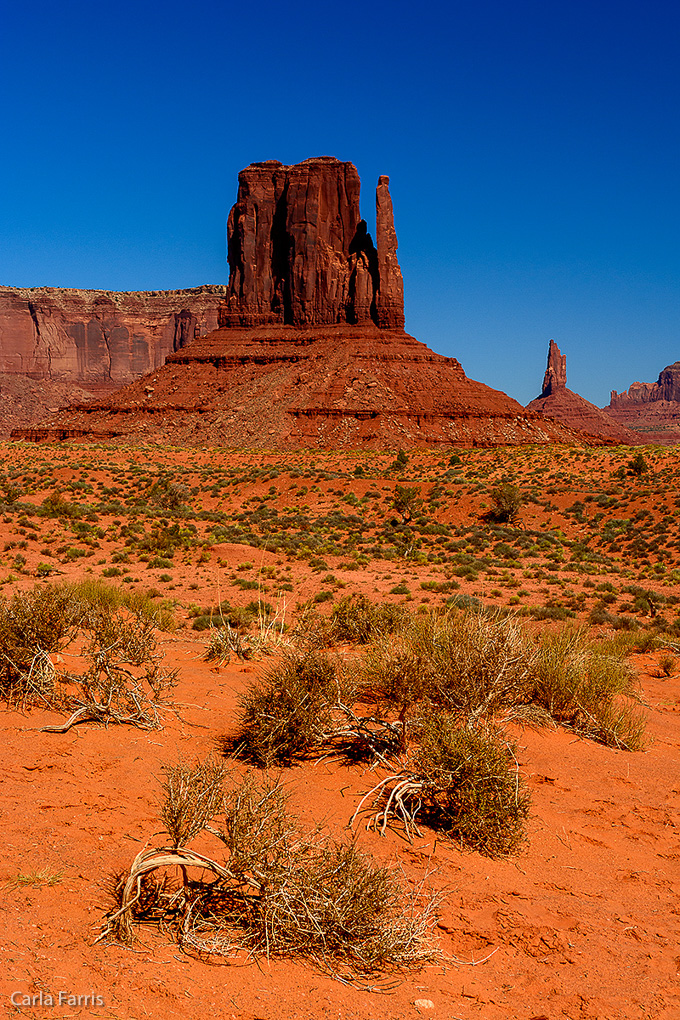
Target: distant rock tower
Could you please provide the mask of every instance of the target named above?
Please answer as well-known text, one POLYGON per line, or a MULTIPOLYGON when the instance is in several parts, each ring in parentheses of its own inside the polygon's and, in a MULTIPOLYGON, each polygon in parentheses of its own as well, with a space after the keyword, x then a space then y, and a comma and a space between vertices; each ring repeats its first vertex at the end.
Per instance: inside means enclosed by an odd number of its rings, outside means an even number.
POLYGON ((556 393, 557 391, 566 389, 567 378, 566 371, 566 355, 562 355, 559 348, 552 338, 549 343, 549 347, 547 365, 544 377, 541 397, 545 397, 556 393))
POLYGON ((397 258, 397 242, 388 177, 380 176, 376 193, 377 249, 359 212, 360 180, 354 164, 331 157, 317 157, 289 167, 275 160, 252 164, 240 172, 237 200, 228 218, 228 258, 230 270, 227 298, 220 313, 220 326, 284 324, 302 327, 346 323, 359 325, 372 323, 384 329, 404 329, 403 279, 397 258))
POLYGON ((566 356, 562 354, 552 338, 549 344, 548 357, 541 395, 527 405, 526 410, 552 419, 579 431, 597 441, 634 444, 640 441, 639 437, 631 430, 621 425, 605 412, 567 388, 566 356))

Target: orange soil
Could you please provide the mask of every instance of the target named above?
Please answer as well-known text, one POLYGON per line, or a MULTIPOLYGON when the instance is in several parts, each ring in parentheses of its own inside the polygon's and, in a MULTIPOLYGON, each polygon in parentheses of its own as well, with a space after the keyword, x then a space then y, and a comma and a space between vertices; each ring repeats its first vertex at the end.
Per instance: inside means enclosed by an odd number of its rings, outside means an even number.
MULTIPOLYGON (((108 873, 125 868, 156 833, 159 765, 180 756, 203 756, 233 727, 235 696, 258 665, 234 664, 217 670, 201 661, 202 644, 183 637, 165 636, 167 661, 180 668, 181 683, 175 694, 184 722, 170 716, 161 732, 84 725, 62 735, 40 733, 37 727, 57 721, 54 712, 0 714, 6 770, 1 801, 5 850, 0 870, 4 965, 0 973, 0 999, 9 1007, 10 994, 99 994, 105 1005, 92 1008, 22 1008, 24 1016, 175 1017, 200 1020, 208 1013, 239 1020, 377 1017, 393 1020, 417 1016, 416 998, 434 1002, 432 1016, 508 1020, 536 1018, 668 1018, 680 1016, 677 986, 680 873, 677 811, 680 806, 680 686, 677 679, 659 680, 652 656, 637 661, 650 711, 651 746, 646 753, 633 754, 607 749, 563 731, 519 731, 520 765, 533 795, 528 850, 513 860, 493 861, 436 839, 429 830, 411 846, 394 833, 382 838, 359 827, 359 842, 377 858, 402 868, 409 881, 418 881, 429 871, 433 888, 447 890, 438 931, 446 960, 407 975, 393 994, 370 993, 342 985, 305 964, 279 960, 211 966, 183 955, 163 937, 145 929, 133 949, 94 943, 107 901, 102 887, 108 873), (13 877, 43 870, 62 875, 57 884, 10 887, 13 877)), ((283 778, 302 823, 311 827, 321 822, 338 831, 345 826, 358 799, 373 783, 375 775, 328 760, 283 771, 283 778)))
MULTIPOLYGON (((517 730, 520 766, 533 796, 528 849, 515 859, 496 862, 436 839, 428 830, 411 846, 394 832, 383 838, 358 828, 359 843, 377 858, 398 867, 414 883, 430 872, 433 888, 448 890, 438 928, 444 960, 406 975, 391 995, 348 988, 304 963, 278 960, 215 966, 184 956, 163 936, 145 929, 133 949, 94 943, 108 903, 104 888, 107 874, 128 867, 141 848, 156 841, 160 766, 181 756, 203 756, 233 729, 236 696, 266 663, 234 663, 218 669, 203 662, 204 636, 182 630, 161 637, 167 665, 180 668, 180 684, 174 693, 184 720, 168 715, 164 730, 150 733, 114 726, 105 731, 87 723, 62 735, 39 732, 39 726, 58 721, 55 713, 0 711, 5 770, 0 806, 5 848, 0 866, 0 915, 3 929, 0 999, 8 1015, 55 1018, 94 1016, 130 1020, 151 1017, 202 1020, 207 1013, 231 1020, 294 1020, 433 1017, 490 1020, 668 1020, 679 1017, 680 893, 680 677, 661 678, 657 654, 633 658, 649 710, 649 750, 634 754, 608 749, 562 730, 517 730), (41 994, 101 995, 103 1006, 12 1006, 9 997, 41 994), (16 876, 44 873, 43 882, 16 887, 16 876), (433 1011, 414 1006, 419 999, 431 1000, 433 1011)), ((328 760, 283 771, 283 777, 302 823, 343 831, 359 797, 374 784, 376 774, 328 760)), ((280 455, 185 451, 6 447, 5 466, 45 457, 58 464, 62 481, 78 476, 73 465, 82 459, 97 462, 105 475, 115 461, 168 464, 281 460, 280 455)), ((244 558, 262 566, 281 564, 285 557, 233 544, 210 549, 210 563, 197 565, 195 551, 173 564, 172 598, 206 604, 223 597, 230 572, 244 558)), ((444 577, 434 566, 374 561, 358 570, 338 573, 351 589, 381 599, 403 575, 415 580, 444 577)), ((551 497, 554 511, 531 504, 522 511, 528 528, 558 527, 575 537, 580 527, 559 512, 580 494, 568 485, 551 497)), ((479 451, 476 462, 512 470, 521 483, 533 462, 513 451, 479 451)), ((323 585, 304 561, 291 561, 292 602, 306 599, 323 585)), ((323 483, 300 499, 316 511, 328 489, 344 486, 357 493, 394 482, 354 479, 323 483)), ((465 491, 456 505, 442 508, 442 519, 460 521, 483 512, 484 494, 465 491)), ((34 583, 42 535, 57 524, 39 521, 40 540, 27 543, 25 571, 13 583, 26 588, 34 583)), ((583 480, 607 476, 621 461, 621 452, 606 450, 583 470, 583 480)), ((482 577, 460 587, 493 605, 505 602, 488 594, 493 582, 482 577)), ((568 451, 543 451, 546 487, 568 451)), ((94 558, 58 565, 65 577, 84 577, 94 558)), ((537 601, 542 582, 511 569, 529 593, 523 603, 537 601)), ((664 511, 661 499, 642 494, 636 504, 653 510, 650 529, 664 511)), ((349 470, 366 457, 341 454, 323 460, 349 470)), ((132 562, 129 574, 156 583, 158 572, 132 562)), ((280 476, 278 505, 296 498, 280 476)), ((0 523, 0 538, 16 538, 16 523, 0 523)), ((107 557, 121 543, 103 542, 95 556, 107 557)), ((257 482, 238 499, 269 489, 270 482, 257 482)), ((669 582, 659 577, 644 584, 669 592, 669 582)), ((672 451, 665 451, 659 469, 672 465, 672 451)), ((24 497, 39 505, 45 492, 24 497)), ((597 579, 621 577, 602 569, 597 579)), ((412 456, 411 469, 428 460, 412 456)), ((678 493, 669 480, 668 501, 678 493)))

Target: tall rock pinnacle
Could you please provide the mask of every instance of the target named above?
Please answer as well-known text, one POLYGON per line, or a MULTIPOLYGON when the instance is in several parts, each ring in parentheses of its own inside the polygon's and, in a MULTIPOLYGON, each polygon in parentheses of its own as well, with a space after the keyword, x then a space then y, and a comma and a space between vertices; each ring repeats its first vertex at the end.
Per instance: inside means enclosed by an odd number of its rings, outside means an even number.
POLYGON ((546 372, 545 372, 541 397, 545 397, 553 394, 560 390, 566 389, 567 376, 566 375, 566 355, 562 355, 558 347, 555 343, 553 339, 550 340, 546 372))
POLYGON ((384 328, 404 327, 403 296, 403 280, 397 257, 397 237, 394 224, 392 200, 389 191, 389 176, 379 176, 376 192, 376 223, 379 287, 376 297, 377 323, 384 328))
POLYGON ((376 197, 378 246, 377 251, 359 213, 360 180, 354 164, 320 156, 289 167, 275 161, 252 164, 239 173, 238 195, 228 219, 228 256, 230 271, 227 298, 219 317, 222 326, 251 326, 271 324, 287 324, 301 327, 341 323, 374 323, 385 329, 404 328, 403 284, 396 254, 397 243, 387 177, 380 177, 376 197))

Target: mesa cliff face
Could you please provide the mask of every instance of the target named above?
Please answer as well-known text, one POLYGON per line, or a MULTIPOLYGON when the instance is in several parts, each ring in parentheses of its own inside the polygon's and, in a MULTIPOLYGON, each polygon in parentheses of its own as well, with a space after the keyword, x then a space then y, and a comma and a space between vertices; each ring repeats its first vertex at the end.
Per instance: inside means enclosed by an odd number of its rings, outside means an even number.
POLYGON ((602 441, 614 443, 634 444, 644 442, 637 434, 585 399, 567 388, 566 356, 562 355, 556 343, 551 339, 549 345, 547 364, 541 395, 526 406, 526 410, 554 420, 602 441))
POLYGON ((680 361, 664 368, 660 374, 656 383, 650 383, 634 382, 627 391, 621 393, 611 390, 610 409, 623 409, 644 404, 654 403, 658 401, 680 402, 680 361))
POLYGON ((663 369, 655 383, 634 382, 625 392, 611 391, 611 399, 606 411, 619 422, 638 433, 643 441, 667 444, 680 443, 680 362, 676 362, 663 369))
POLYGON ((180 349, 191 340, 216 328, 219 306, 227 292, 225 286, 205 286, 186 290, 149 292, 118 292, 47 288, 22 288, 0 287, 0 373, 76 385, 114 388, 161 366, 168 354, 180 349))

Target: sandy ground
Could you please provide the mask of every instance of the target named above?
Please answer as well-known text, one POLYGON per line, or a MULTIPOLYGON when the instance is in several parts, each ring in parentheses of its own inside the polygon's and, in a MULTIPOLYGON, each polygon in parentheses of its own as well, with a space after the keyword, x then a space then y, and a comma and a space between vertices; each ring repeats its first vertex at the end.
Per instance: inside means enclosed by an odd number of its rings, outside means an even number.
MULTIPOLYGON (((359 827, 359 842, 377 858, 401 868, 410 882, 430 872, 432 888, 447 890, 438 926, 442 961, 401 977, 398 987, 388 994, 350 988, 305 964, 281 960, 212 965, 185 956, 163 936, 145 928, 132 949, 94 943, 107 905, 106 878, 113 870, 126 868, 144 844, 155 842, 160 764, 204 754, 233 729, 235 696, 261 664, 235 663, 218 669, 202 661, 203 644, 169 634, 163 639, 167 660, 180 668, 181 683, 175 693, 184 721, 169 716, 162 732, 84 725, 64 734, 40 733, 38 727, 57 720, 52 712, 0 714, 5 765, 0 807, 4 846, 0 901, 3 965, 0 971, 0 999, 8 1016, 55 1017, 204 1017, 206 1013, 240 1020, 430 1016, 518 1020, 570 1018, 670 1018, 680 1016, 678 977, 680 966, 680 832, 680 685, 677 678, 661 679, 653 656, 636 657, 649 711, 650 749, 637 755, 609 749, 560 730, 519 731, 520 763, 533 797, 528 849, 515 859, 498 861, 462 851, 427 832, 411 846, 394 832, 383 838, 359 827), (13 886, 17 875, 35 875, 33 885, 13 886), (69 1003, 68 995, 96 997, 78 1007, 69 1003), (24 996, 37 997, 35 1006, 24 1005, 24 996), (413 1005, 424 998, 434 1009, 413 1005), (51 994, 56 1006, 43 1005, 51 994)), ((372 785, 373 774, 327 761, 286 770, 282 776, 302 824, 344 828, 360 795, 372 785)))
MULTIPOLYGON (((660 653, 632 656, 649 712, 648 749, 640 754, 611 750, 562 730, 517 730, 520 766, 533 796, 527 849, 516 858, 498 861, 460 850, 427 830, 412 846, 395 832, 384 838, 358 827, 360 845, 417 884, 429 873, 433 889, 446 891, 439 921, 440 962, 401 976, 394 991, 366 991, 345 985, 305 963, 286 960, 204 962, 183 955, 165 935, 144 928, 133 948, 97 943, 111 872, 127 868, 141 848, 160 839, 157 812, 161 764, 205 755, 233 730, 237 695, 267 664, 266 660, 215 667, 202 660, 206 636, 190 630, 192 603, 210 606, 226 596, 236 605, 258 597, 287 599, 289 611, 326 587, 336 599, 352 591, 411 605, 438 605, 448 596, 421 589, 420 583, 457 577, 458 591, 493 605, 542 605, 553 595, 588 594, 580 620, 593 604, 594 585, 613 583, 612 613, 626 611, 623 585, 631 581, 669 597, 677 592, 677 523, 680 486, 673 450, 647 452, 655 471, 652 479, 614 478, 630 451, 467 451, 464 468, 480 470, 429 512, 448 527, 470 521, 483 527, 489 487, 509 470, 521 485, 540 485, 542 499, 522 509, 521 529, 559 533, 568 541, 646 508, 648 538, 666 515, 668 543, 647 554, 608 549, 609 560, 578 571, 565 560, 553 575, 543 552, 470 579, 450 573, 447 563, 370 559, 346 566, 348 555, 326 556, 327 568, 314 568, 306 559, 225 542, 206 543, 207 525, 199 524, 199 540, 189 551, 178 550, 169 573, 132 556, 126 564, 112 559, 124 546, 123 513, 99 513, 99 545, 88 547, 67 522, 8 510, 0 521, 0 580, 5 594, 52 580, 98 577, 117 561, 129 585, 156 585, 174 609, 180 629, 160 637, 167 665, 179 668, 180 683, 174 694, 183 718, 168 714, 164 729, 147 733, 124 727, 77 726, 65 734, 41 733, 38 727, 58 721, 54 713, 0 710, 4 764, 0 809, 4 848, 0 863, 0 1005, 7 1016, 201 1019, 207 1014, 238 1020, 441 1017, 449 1020, 680 1019, 680 832, 680 675, 663 676, 660 653), (618 490, 619 507, 588 503, 582 522, 564 512, 576 499, 618 490), (237 587, 242 577, 259 579, 256 592, 237 587), (408 584, 410 596, 390 594, 399 581, 408 584), (40 562, 54 568, 49 580, 40 580, 40 562), (57 550, 82 547, 81 558, 57 550)), ((5 479, 20 489, 19 500, 37 507, 58 486, 67 498, 87 502, 86 486, 119 486, 122 499, 135 492, 139 477, 130 468, 172 469, 184 486, 196 486, 205 468, 275 464, 276 455, 64 447, 4 446, 5 479)), ((279 478, 257 478, 211 496, 208 491, 191 496, 194 508, 241 508, 266 495, 280 511, 295 504, 313 515, 338 506, 352 513, 337 493, 380 491, 382 510, 364 509, 366 520, 382 520, 396 483, 432 488, 427 471, 442 455, 414 457, 405 478, 383 476, 392 455, 317 455, 317 467, 345 473, 329 480, 300 477, 305 457, 290 455, 279 478), (357 462, 373 477, 354 478, 357 462)), ((358 800, 375 782, 376 774, 328 760, 285 770, 282 777, 302 824, 343 832, 358 800)), ((147 532, 164 511, 158 509, 146 522, 147 532)))

